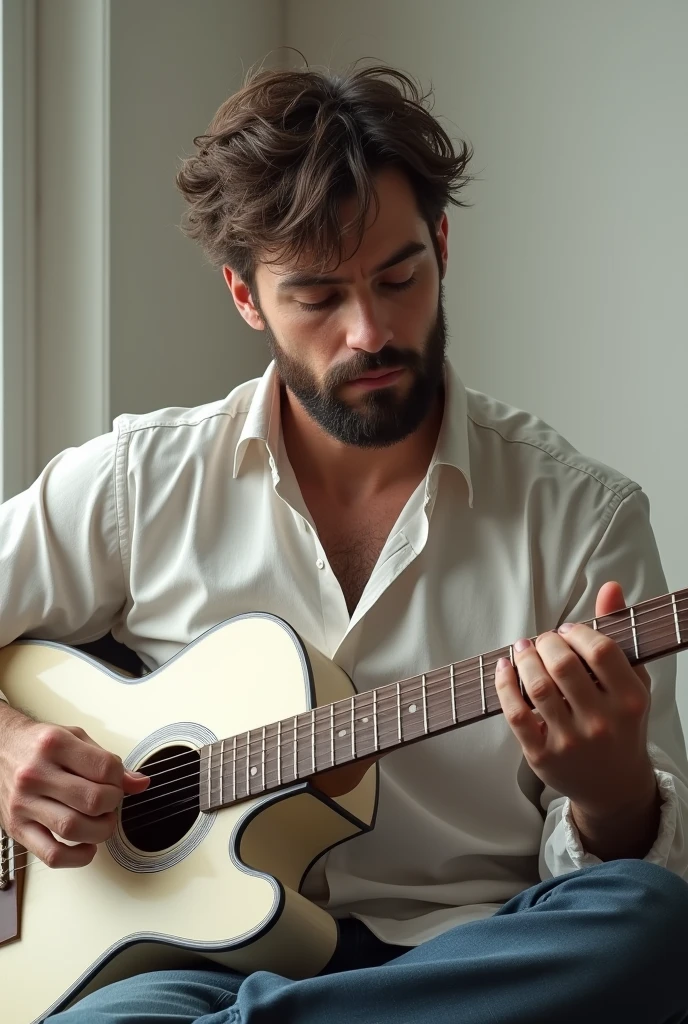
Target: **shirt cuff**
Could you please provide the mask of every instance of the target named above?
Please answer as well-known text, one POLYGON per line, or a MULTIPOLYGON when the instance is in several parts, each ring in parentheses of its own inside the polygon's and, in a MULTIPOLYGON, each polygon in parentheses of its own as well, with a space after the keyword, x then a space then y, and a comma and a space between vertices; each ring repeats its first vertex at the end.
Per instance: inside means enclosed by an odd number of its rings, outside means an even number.
MULTIPOLYGON (((643 859, 663 867, 667 865, 676 830, 678 799, 673 777, 670 773, 654 768, 654 773, 657 780, 661 802, 660 819, 657 837, 650 850, 643 859)), ((602 863, 601 859, 585 850, 581 841, 580 834, 573 818, 571 800, 567 798, 562 808, 562 823, 564 831, 566 851, 572 860, 574 870, 602 863)))

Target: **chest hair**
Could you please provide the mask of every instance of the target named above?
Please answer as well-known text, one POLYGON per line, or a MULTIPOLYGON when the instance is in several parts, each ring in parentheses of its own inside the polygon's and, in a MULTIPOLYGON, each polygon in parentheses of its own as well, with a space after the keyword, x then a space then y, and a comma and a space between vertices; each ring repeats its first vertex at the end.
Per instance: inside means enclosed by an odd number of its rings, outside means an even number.
POLYGON ((320 540, 327 555, 329 563, 339 582, 344 595, 349 613, 352 614, 358 603, 386 541, 394 520, 389 522, 377 523, 366 522, 354 527, 347 523, 345 529, 331 528, 319 531, 320 540))

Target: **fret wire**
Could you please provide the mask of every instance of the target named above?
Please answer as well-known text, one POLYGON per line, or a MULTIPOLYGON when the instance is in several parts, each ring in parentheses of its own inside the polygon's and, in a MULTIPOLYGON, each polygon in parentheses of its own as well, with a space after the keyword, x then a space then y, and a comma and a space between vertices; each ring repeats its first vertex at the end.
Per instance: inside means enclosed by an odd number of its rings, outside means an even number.
POLYGON ((316 762, 315 739, 315 712, 314 709, 311 713, 311 751, 312 773, 315 774, 316 770, 316 762))
MULTIPOLYGON (((647 613, 660 612, 664 609, 672 608, 669 612, 650 620, 650 623, 658 623, 663 620, 673 619, 671 632, 675 631, 677 642, 683 647, 682 634, 678 605, 679 601, 685 603, 688 599, 688 594, 684 597, 677 598, 675 594, 666 596, 671 598, 670 605, 665 599, 664 603, 658 603, 659 599, 652 602, 647 602, 647 613)), ((633 623, 629 625, 633 633, 634 645, 640 656, 639 648, 640 642, 638 630, 642 624, 638 622, 636 613, 640 609, 636 606, 630 610, 633 618, 633 623)), ((396 683, 397 709, 397 734, 402 733, 401 738, 403 742, 403 730, 401 726, 401 705, 400 700, 401 694, 400 685, 396 683)), ((373 691, 374 716, 377 736, 376 745, 380 743, 379 732, 380 723, 377 714, 377 692, 373 691)), ((448 666, 450 671, 449 676, 451 683, 452 696, 455 696, 455 692, 458 673, 455 672, 455 662, 448 666)), ((248 793, 250 794, 250 773, 251 739, 249 730, 247 734, 247 747, 246 752, 249 775, 248 793)), ((235 765, 237 754, 237 738, 233 737, 232 759, 235 765)), ((477 679, 468 678, 462 683, 463 687, 468 683, 473 684, 477 679)), ((621 628, 609 634, 613 636, 622 634, 625 630, 621 628)), ((236 793, 236 770, 233 774, 233 792, 236 793)), ((484 674, 485 670, 484 658, 489 655, 481 655, 480 659, 484 674)), ((657 645, 658 636, 652 636, 649 643, 657 645)), ((462 672, 463 676, 470 672, 468 662, 462 672)), ((513 650, 510 646, 509 650, 512 666, 514 663, 513 650)), ((600 623, 596 618, 593 622, 595 627, 600 631, 600 623)), ((452 720, 454 716, 455 702, 452 700, 452 720)), ((654 651, 652 647, 648 653, 661 650, 655 646, 654 651)), ((295 734, 298 739, 298 725, 295 725, 295 734)), ((298 761, 295 756, 296 768, 298 774, 298 761)), ((658 626, 654 625, 653 630, 657 630, 658 626)), ((489 652, 490 656, 498 652, 489 652)), ((624 629, 629 630, 628 623, 624 629)), ((395 685, 391 683, 389 690, 395 685)), ((215 758, 215 750, 211 756, 215 758)), ((646 624, 642 623, 644 630, 646 624)), ((222 747, 220 753, 222 758, 222 747)), ((298 750, 294 753, 298 755, 298 750)))
POLYGON ((265 790, 265 770, 266 748, 266 727, 265 724, 262 728, 262 789, 265 790))
POLYGON ((677 608, 675 594, 672 594, 672 604, 677 636, 677 638, 679 645, 682 645, 681 633, 677 611, 677 608))
POLYGON ((208 758, 208 776, 207 780, 208 788, 208 797, 209 803, 212 799, 212 795, 211 791, 212 783, 212 761, 214 750, 214 745, 210 744, 210 755, 208 758))
POLYGON ((332 702, 330 705, 330 723, 331 757, 331 762, 334 767, 335 764, 335 758, 334 735, 334 705, 332 702))
POLYGON ((224 802, 223 795, 224 766, 224 749, 225 739, 221 740, 220 755, 220 805, 222 806, 224 802))
POLYGON ((374 733, 374 748, 377 752, 379 749, 378 725, 377 712, 377 692, 374 688, 373 693, 373 711, 374 733))
POLYGON ((250 777, 249 773, 250 765, 250 733, 248 730, 246 733, 247 740, 246 763, 246 791, 248 797, 250 794, 250 777))
POLYGON ((598 628, 598 623, 597 618, 595 618, 591 621, 593 621, 592 628, 597 631, 599 627, 598 628))
POLYGON ((632 606, 629 609, 635 654, 636 660, 640 660, 635 619, 634 610, 632 606))
MULTIPOLYGON (((643 658, 653 654, 658 654, 668 648, 669 640, 676 632, 675 627, 675 621, 678 616, 678 604, 674 607, 675 600, 672 596, 672 603, 667 602, 657 605, 651 605, 647 608, 647 612, 651 613, 671 608, 672 610, 651 620, 650 618, 651 627, 647 653, 643 652, 643 658), (670 617, 672 621, 668 631, 660 625, 664 621, 668 626, 670 617)), ((639 632, 642 627, 644 632, 649 624, 639 622, 636 614, 639 610, 636 605, 633 609, 635 620, 635 625, 638 637, 638 649, 641 642, 645 643, 639 632)), ((473 690, 471 697, 473 701, 479 703, 480 699, 480 693, 475 685, 478 681, 478 677, 473 677, 473 679, 469 679, 465 682, 472 684, 473 690)), ((453 676, 453 664, 445 667, 451 671, 443 679, 439 679, 433 682, 440 684, 453 676)), ((477 719, 477 714, 472 712, 469 716, 462 715, 461 720, 465 720, 477 719)), ((373 700, 376 711, 377 709, 377 691, 373 690, 373 700)), ((396 684, 391 684, 387 687, 380 688, 385 690, 394 692, 393 688, 396 684)), ((397 701, 399 706, 400 686, 397 686, 397 701)), ((392 693, 388 693, 384 695, 386 699, 391 698, 392 693)), ((233 736, 233 747, 236 743, 236 738, 233 736)), ((465 671, 469 671, 469 666, 467 662, 465 671)), ((624 628, 630 630, 630 623, 624 628)), ((215 750, 212 753, 213 760, 215 757, 215 750)), ((685 602, 688 598, 678 599, 685 602)), ((680 623, 679 625, 678 635, 680 636, 680 623)), ((379 720, 376 715, 377 722, 379 727, 379 720)), ((447 725, 451 724, 447 718, 447 725)), ((620 630, 617 632, 621 633, 625 630, 620 630)), ((398 709, 397 711, 397 721, 398 719, 398 709)), ((394 710, 391 707, 389 711, 394 710)), ((439 692, 443 692, 440 688, 439 692)))
POLYGON ((451 701, 453 722, 457 723, 456 706, 455 681, 454 671, 454 663, 451 663, 450 668, 450 679, 451 701))
POLYGON ((520 692, 522 696, 526 695, 523 682, 516 668, 514 658, 513 645, 509 645, 509 656, 512 666, 517 674, 518 683, 520 692))
POLYGON ((277 787, 281 786, 281 720, 279 720, 277 724, 277 787))
POLYGON ((355 739, 355 708, 354 699, 355 695, 352 695, 351 700, 351 756, 354 760, 356 756, 355 739))
POLYGON ((486 712, 486 697, 485 690, 484 669, 483 656, 481 653, 479 660, 480 682, 481 689, 482 707, 482 713, 485 714, 486 712))
POLYGON ((426 678, 426 674, 422 674, 422 696, 424 719, 424 729, 426 736, 428 733, 428 720, 427 701, 426 678))
POLYGON ((298 734, 297 730, 298 720, 296 714, 293 718, 294 737, 293 746, 294 749, 293 760, 294 780, 296 780, 298 776, 297 761, 297 754, 298 734))
POLYGON ((237 750, 237 738, 236 734, 233 738, 233 761, 232 784, 232 800, 236 802, 237 796, 237 790, 236 786, 237 776, 237 762, 236 758, 237 750))

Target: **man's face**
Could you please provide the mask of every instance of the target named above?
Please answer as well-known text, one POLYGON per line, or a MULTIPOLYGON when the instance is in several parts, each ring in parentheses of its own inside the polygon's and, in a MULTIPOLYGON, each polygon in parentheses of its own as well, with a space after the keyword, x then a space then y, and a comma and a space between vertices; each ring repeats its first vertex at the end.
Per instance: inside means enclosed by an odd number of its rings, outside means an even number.
MULTIPOLYGON (((446 258, 446 216, 438 224, 436 238, 444 262, 441 273, 428 227, 420 215, 412 189, 403 174, 389 170, 378 175, 379 214, 373 224, 374 209, 370 209, 360 249, 344 261, 337 268, 315 271, 303 257, 297 266, 258 264, 252 301, 262 319, 280 378, 319 427, 345 444, 367 448, 383 447, 399 442, 418 428, 430 409, 441 385, 446 347, 446 325, 440 284, 446 258)), ((343 203, 342 224, 354 214, 351 204, 343 203)))

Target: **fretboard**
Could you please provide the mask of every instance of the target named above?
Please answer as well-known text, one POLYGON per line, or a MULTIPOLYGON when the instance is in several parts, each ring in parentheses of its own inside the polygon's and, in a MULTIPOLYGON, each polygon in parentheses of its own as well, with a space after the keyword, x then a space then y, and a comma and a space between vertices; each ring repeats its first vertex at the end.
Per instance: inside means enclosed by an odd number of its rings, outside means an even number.
MULTIPOLYGON (((322 772, 370 757, 502 713, 495 686, 495 672, 498 659, 505 657, 515 664, 512 644, 490 652, 373 689, 219 741, 201 749, 201 809, 210 811, 294 784, 322 772)), ((688 589, 648 600, 605 617, 588 620, 586 624, 617 641, 631 664, 646 663, 688 647, 688 589)))

